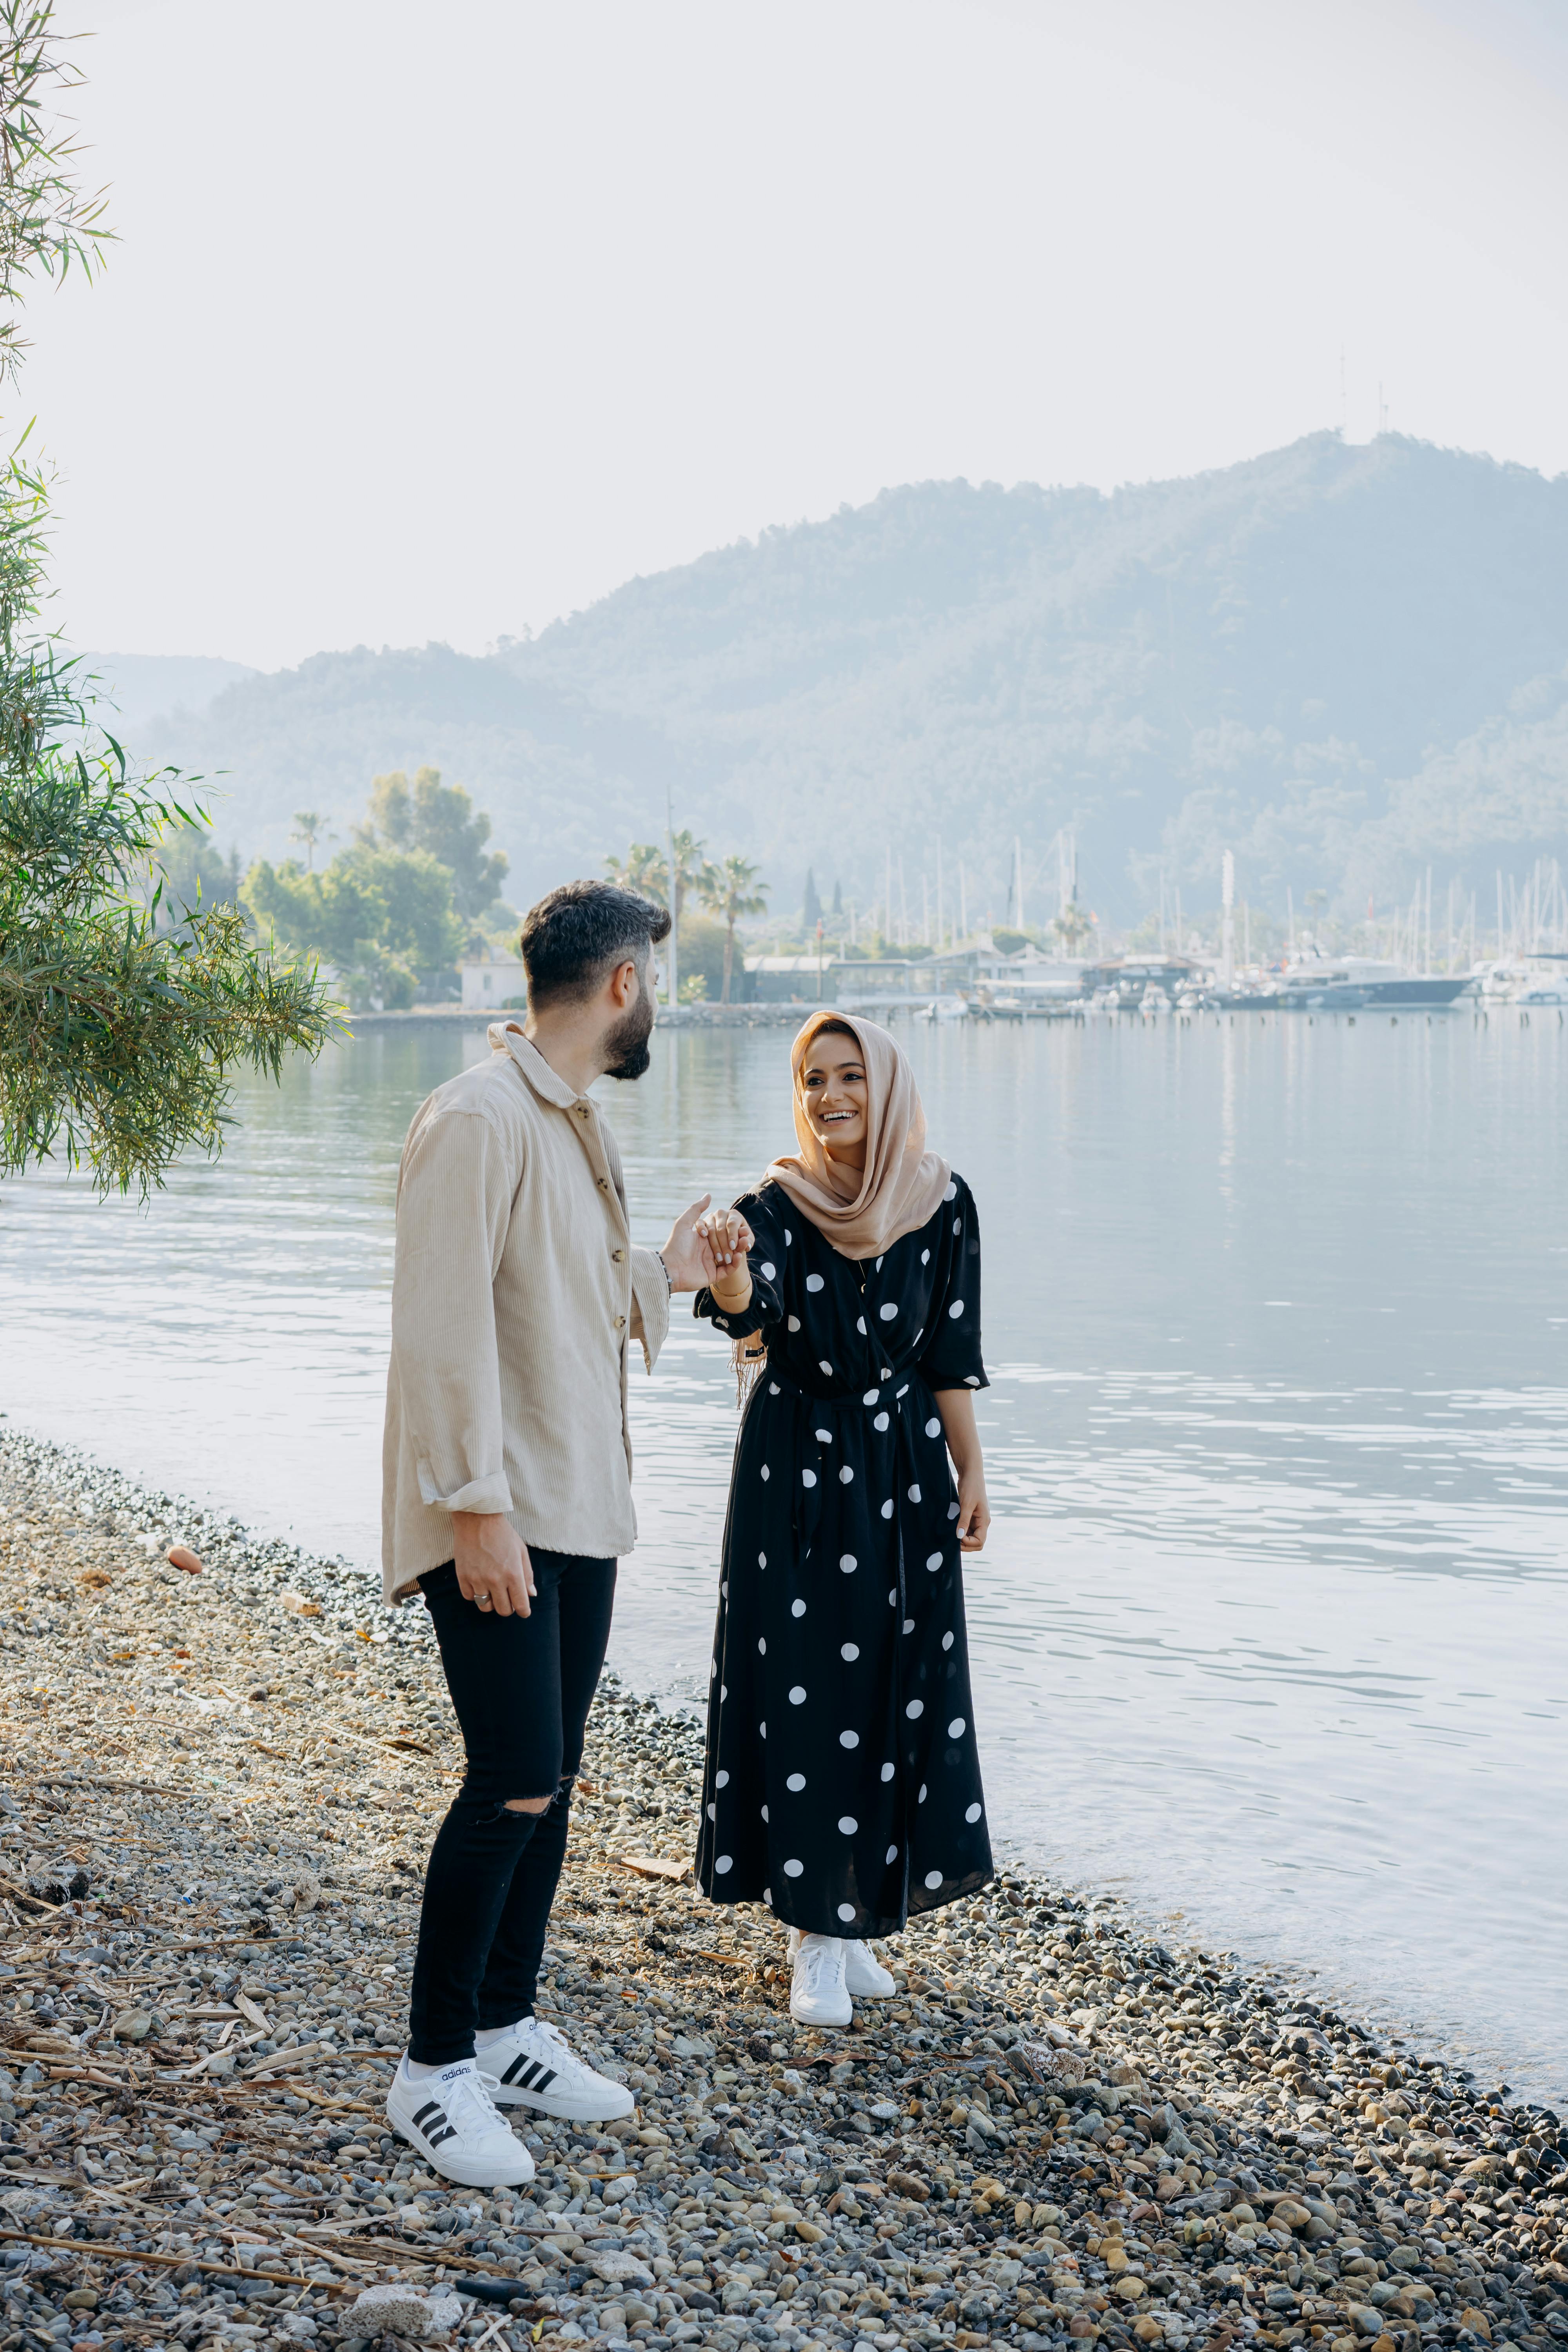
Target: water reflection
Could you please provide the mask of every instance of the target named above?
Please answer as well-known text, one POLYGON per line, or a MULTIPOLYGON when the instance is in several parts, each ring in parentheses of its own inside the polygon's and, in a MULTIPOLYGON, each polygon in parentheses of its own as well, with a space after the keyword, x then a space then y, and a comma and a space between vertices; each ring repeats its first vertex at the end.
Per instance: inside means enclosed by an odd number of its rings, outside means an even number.
MULTIPOLYGON (((1242 1951, 1291 1957, 1504 2063, 1514 2084, 1567 2088, 1565 1810, 1563 1547, 1563 1047, 1556 1031, 1481 1032, 1452 1023, 914 1032, 933 1135, 975 1185, 987 1244, 985 1339, 995 1385, 981 1402, 998 1527, 970 1592, 992 1808, 1014 1850, 1107 1885, 1242 1951)), ((478 1032, 374 1031, 273 1091, 247 1089, 237 1145, 221 1169, 184 1168, 145 1215, 47 1176, 0 1191, 0 1295, 7 1337, 0 1401, 16 1418, 325 1550, 374 1559, 394 1175, 405 1125, 428 1087, 488 1049, 478 1032)), ((654 1381, 634 1383, 642 1544, 624 1572, 615 1655, 637 1681, 693 1698, 702 1690, 734 1410, 723 1347, 682 1317, 654 1381)), ((657 1240, 697 1192, 735 1192, 790 1139, 782 1034, 658 1036, 648 1078, 605 1091, 623 1143, 639 1238, 657 1240)))

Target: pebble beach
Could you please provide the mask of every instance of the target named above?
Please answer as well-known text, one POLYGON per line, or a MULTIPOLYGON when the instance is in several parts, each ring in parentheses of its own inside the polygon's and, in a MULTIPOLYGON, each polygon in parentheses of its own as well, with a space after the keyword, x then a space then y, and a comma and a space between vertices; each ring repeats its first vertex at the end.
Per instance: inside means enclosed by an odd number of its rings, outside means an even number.
POLYGON ((0 2349, 445 2341, 506 2347, 619 2344, 893 2352, 900 2347, 1323 2346, 1325 2352, 1568 2344, 1568 2135, 1555 2115, 1216 1953, 1170 1945, 1100 1898, 1016 1872, 881 1948, 900 1990, 837 2033, 794 2026, 780 1930, 760 1912, 713 1908, 692 1887, 700 1727, 605 1679, 592 1720, 540 2006, 588 2057, 636 2090, 636 2116, 606 2129, 518 2120, 538 2169, 527 2189, 488 2196, 438 2180, 387 2132, 381 2102, 402 2042, 423 1857, 462 1767, 433 1643, 418 1608, 389 1611, 363 1574, 247 1532, 17 1431, 0 1428, 0 2349))

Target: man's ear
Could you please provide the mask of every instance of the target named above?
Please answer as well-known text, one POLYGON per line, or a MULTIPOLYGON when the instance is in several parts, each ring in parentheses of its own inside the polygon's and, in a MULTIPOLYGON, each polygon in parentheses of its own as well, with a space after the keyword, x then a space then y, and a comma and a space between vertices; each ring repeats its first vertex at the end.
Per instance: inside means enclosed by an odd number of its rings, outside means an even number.
POLYGON ((636 961, 629 959, 613 970, 609 983, 611 998, 617 1011, 625 1011, 636 1002, 640 990, 640 971, 636 961))

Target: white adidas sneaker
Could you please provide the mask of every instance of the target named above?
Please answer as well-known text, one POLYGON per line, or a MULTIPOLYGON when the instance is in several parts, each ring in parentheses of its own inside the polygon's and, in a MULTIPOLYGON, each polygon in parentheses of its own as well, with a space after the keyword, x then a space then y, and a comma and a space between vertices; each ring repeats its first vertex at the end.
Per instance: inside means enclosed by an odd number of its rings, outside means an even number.
POLYGON ((852 2021, 853 2011, 845 1974, 846 1946, 842 1938, 812 1934, 799 1937, 794 1954, 790 2009, 793 2019, 804 2024, 847 2027, 852 2021))
MULTIPOLYGON (((877 1959, 868 1944, 861 1939, 844 1939, 846 1988, 852 2000, 892 1998, 898 1990, 893 1977, 877 1959)), ((789 1939, 789 1957, 793 1964, 799 1948, 802 1931, 792 1927, 789 1939)))
POLYGON ((897 1990, 895 1979, 889 1970, 879 1963, 868 1943, 860 1939, 846 1939, 846 1980, 847 1989, 853 2000, 880 2000, 893 1997, 897 1990))
POLYGON ((607 2122, 633 2114, 637 2104, 632 2090, 595 2071, 572 2052, 557 2028, 532 2016, 521 2020, 494 2039, 487 2039, 479 2058, 494 2081, 494 2098, 500 2108, 527 2108, 552 2117, 579 2122, 607 2122))
POLYGON ((407 2075, 405 2053, 389 2085, 385 2108, 393 2131, 416 2149, 444 2177, 465 2187, 487 2189, 521 2185, 534 2178, 534 2160, 511 2131, 494 2103, 495 2078, 479 2070, 473 2060, 464 2060, 416 2080, 407 2075))

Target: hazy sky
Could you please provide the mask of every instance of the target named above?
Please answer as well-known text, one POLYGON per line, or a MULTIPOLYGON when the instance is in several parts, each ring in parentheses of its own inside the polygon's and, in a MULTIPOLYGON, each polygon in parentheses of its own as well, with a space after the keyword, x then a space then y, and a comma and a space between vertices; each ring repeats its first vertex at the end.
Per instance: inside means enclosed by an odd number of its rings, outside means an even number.
POLYGON ((448 0, 439 12, 395 0, 60 0, 90 79, 74 107, 122 239, 101 282, 36 298, 22 403, 59 470, 56 619, 75 643, 106 650, 221 654, 272 667, 326 646, 444 639, 471 650, 584 604, 625 579, 915 478, 1115 483, 1220 466, 1342 420, 1355 440, 1377 428, 1379 385, 1394 428, 1556 472, 1568 468, 1568 42, 1550 0, 448 0))

